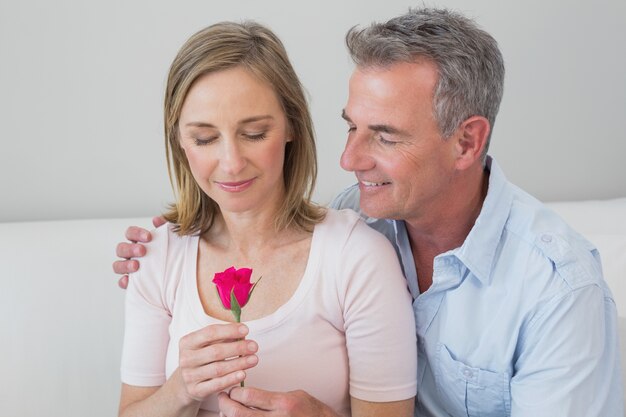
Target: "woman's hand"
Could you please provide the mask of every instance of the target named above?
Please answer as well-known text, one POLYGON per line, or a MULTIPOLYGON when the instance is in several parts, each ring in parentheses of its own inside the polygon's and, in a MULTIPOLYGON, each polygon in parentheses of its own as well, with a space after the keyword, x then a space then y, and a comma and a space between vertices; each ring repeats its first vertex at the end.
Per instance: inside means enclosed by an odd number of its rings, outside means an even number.
POLYGON ((258 357, 254 354, 258 348, 256 342, 243 339, 248 332, 247 326, 236 323, 211 325, 182 337, 179 344, 179 373, 185 394, 190 401, 201 401, 211 395, 236 385, 245 379, 245 370, 255 366, 258 362, 258 357))
POLYGON ((300 390, 288 392, 273 392, 252 388, 236 388, 227 393, 220 393, 218 397, 220 410, 220 416, 227 417, 235 416, 246 417, 339 417, 336 413, 328 406, 304 391, 300 390))
MULTIPOLYGON (((328 406, 306 392, 301 390, 288 392, 273 392, 252 388, 239 388, 235 387, 227 393, 220 393, 218 397, 221 417, 339 417, 336 413, 328 406)), ((377 417, 382 416, 409 417, 413 416, 414 408, 414 397, 406 400, 380 403, 366 401, 351 397, 351 417, 377 417)))

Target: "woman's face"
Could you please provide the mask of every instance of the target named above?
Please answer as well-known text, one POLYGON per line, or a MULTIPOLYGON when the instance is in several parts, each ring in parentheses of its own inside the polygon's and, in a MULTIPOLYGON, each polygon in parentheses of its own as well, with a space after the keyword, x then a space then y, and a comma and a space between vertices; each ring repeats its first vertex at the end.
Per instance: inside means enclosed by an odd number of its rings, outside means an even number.
POLYGON ((234 68, 207 74, 196 80, 189 91, 183 104, 179 121, 180 142, 188 160, 194 178, 202 190, 219 205, 222 213, 242 213, 276 209, 284 197, 283 165, 286 143, 291 140, 288 136, 287 120, 277 96, 270 85, 261 81, 242 67, 234 68))

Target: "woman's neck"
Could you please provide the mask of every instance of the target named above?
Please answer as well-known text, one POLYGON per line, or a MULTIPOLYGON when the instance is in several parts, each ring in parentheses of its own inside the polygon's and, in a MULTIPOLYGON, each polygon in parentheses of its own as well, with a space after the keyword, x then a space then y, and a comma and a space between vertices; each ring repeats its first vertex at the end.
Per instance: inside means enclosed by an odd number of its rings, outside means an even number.
POLYGON ((271 212, 266 211, 254 213, 250 212, 240 213, 220 213, 211 229, 203 235, 203 239, 225 251, 242 255, 246 257, 268 251, 272 251, 301 239, 309 234, 294 227, 288 227, 280 230, 276 229, 276 211, 271 212))

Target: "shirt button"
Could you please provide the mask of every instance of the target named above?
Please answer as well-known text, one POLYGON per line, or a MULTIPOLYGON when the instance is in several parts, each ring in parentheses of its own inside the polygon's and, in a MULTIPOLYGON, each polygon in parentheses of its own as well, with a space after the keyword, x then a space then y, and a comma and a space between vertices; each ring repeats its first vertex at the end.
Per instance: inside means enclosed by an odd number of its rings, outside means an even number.
POLYGON ((474 374, 474 373, 471 369, 465 368, 462 373, 463 373, 464 376, 468 378, 473 378, 474 374))
POLYGON ((542 235, 541 240, 546 243, 550 243, 552 240, 552 236, 547 234, 543 234, 545 235, 542 235))

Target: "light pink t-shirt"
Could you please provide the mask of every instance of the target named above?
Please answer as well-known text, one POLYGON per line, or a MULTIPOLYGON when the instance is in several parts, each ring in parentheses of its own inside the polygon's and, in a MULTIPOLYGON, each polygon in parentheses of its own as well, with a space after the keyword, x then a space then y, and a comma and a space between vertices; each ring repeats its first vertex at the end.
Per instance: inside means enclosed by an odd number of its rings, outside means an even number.
MULTIPOLYGON (((368 227, 354 212, 329 210, 325 220, 314 228, 308 262, 302 280, 292 297, 274 313, 260 319, 246 322, 250 330, 248 338, 258 342, 259 365, 247 371, 246 386, 275 391, 305 390, 343 415, 350 416, 350 395, 359 399, 376 402, 396 401, 413 397, 416 393, 417 358, 414 319, 410 296, 394 250, 386 238, 368 227)), ((169 225, 155 230, 139 272, 132 275, 126 295, 126 323, 121 374, 123 383, 136 386, 161 386, 178 366, 178 344, 181 337, 204 326, 223 322, 205 314, 198 293, 196 278, 198 236, 178 236, 169 225)), ((203 402, 199 416, 218 416, 217 398, 215 394, 203 402)))

